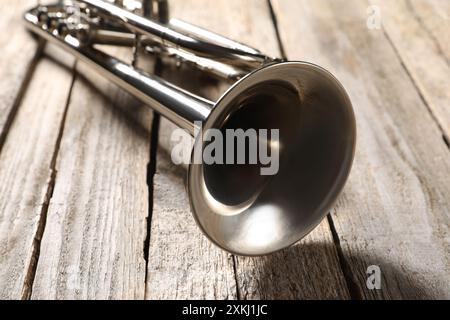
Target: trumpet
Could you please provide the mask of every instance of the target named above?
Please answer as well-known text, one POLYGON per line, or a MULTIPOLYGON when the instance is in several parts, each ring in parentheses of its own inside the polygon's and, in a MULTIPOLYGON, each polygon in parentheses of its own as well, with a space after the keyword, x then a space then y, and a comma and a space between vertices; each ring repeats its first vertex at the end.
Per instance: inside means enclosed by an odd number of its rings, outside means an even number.
POLYGON ((135 96, 155 111, 194 136, 194 142, 187 174, 187 189, 192 213, 200 229, 214 244, 233 254, 249 256, 266 255, 290 246, 305 236, 322 221, 341 192, 350 172, 354 156, 356 140, 356 122, 351 102, 344 88, 332 74, 317 65, 302 61, 288 61, 266 55, 259 50, 182 21, 168 18, 167 2, 158 0, 159 19, 149 13, 152 9, 152 1, 144 1, 139 9, 124 6, 124 1, 74 0, 50 5, 39 5, 26 12, 24 17, 27 27, 35 34, 63 48, 121 88, 135 96), (205 72, 233 82, 229 89, 215 102, 210 101, 95 48, 95 44, 130 46, 145 53, 189 64, 205 72), (194 161, 195 154, 201 154, 208 145, 208 130, 215 129, 221 132, 236 129, 279 129, 279 138, 276 142, 270 138, 261 141, 271 153, 279 154, 279 171, 273 175, 260 175, 261 164, 247 163, 229 164, 194 161))

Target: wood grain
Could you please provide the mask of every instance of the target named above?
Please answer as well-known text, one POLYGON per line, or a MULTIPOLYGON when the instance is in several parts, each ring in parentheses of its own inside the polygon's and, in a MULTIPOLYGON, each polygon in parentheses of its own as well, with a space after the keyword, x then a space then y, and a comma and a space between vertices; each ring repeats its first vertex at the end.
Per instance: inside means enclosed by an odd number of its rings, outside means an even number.
MULTIPOLYGON (((142 299, 144 294, 146 262, 144 258, 144 243, 146 238, 148 209, 147 167, 150 155, 150 127, 152 114, 149 109, 88 68, 80 64, 72 93, 56 166, 57 173, 53 195, 49 205, 45 230, 33 290, 32 299, 142 299)), ((115 55, 131 57, 131 53, 114 50, 115 55)))
POLYGON ((17 107, 28 84, 28 80, 32 73, 37 62, 37 55, 39 55, 38 44, 23 27, 22 18, 24 11, 32 5, 30 1, 20 0, 6 0, 0 2, 0 10, 2 14, 0 21, 0 30, 3 30, 0 36, 1 59, 0 60, 0 150, 10 125, 15 115, 17 107), (14 37, 8 32, 4 32, 6 30, 14 30, 14 37))
POLYGON ((450 34, 449 30, 450 26, 450 3, 445 0, 410 0, 405 4, 409 7, 407 13, 415 16, 416 20, 422 25, 423 29, 427 32, 429 37, 432 38, 438 51, 441 51, 442 55, 446 56, 448 61, 450 54, 450 34))
POLYGON ((326 219, 312 232, 294 246, 272 255, 258 258, 236 257, 237 263, 236 267, 239 286, 239 295, 241 299, 349 299, 350 295, 337 256, 336 248, 326 219))
MULTIPOLYGON (((170 155, 159 149, 157 160, 157 170, 153 180, 153 208, 151 225, 146 299, 236 299, 236 287, 233 268, 233 257, 229 255, 212 245, 203 235, 197 227, 190 213, 188 200, 184 184, 185 171, 180 167, 175 167, 171 162, 170 155)), ((170 128, 176 126, 162 119, 160 135, 170 134, 170 128)))
POLYGON ((347 89, 355 107, 359 134, 356 158, 349 181, 333 213, 333 219, 345 260, 348 264, 358 290, 364 298, 449 298, 450 274, 449 240, 450 209, 450 164, 449 151, 441 137, 441 132, 426 107, 391 43, 382 30, 370 30, 366 27, 367 5, 360 1, 294 1, 273 0, 279 24, 281 36, 290 59, 304 59, 323 65, 337 75, 347 89), (369 290, 366 285, 366 270, 369 265, 379 265, 382 273, 381 290, 369 290))
POLYGON ((420 93, 441 127, 448 141, 450 141, 450 82, 449 78, 450 72, 450 15, 450 3, 446 1, 403 0, 399 1, 385 1, 377 2, 381 10, 383 26, 397 52, 412 78, 420 93))
MULTIPOLYGON (((328 225, 326 221, 308 239, 294 247, 268 258, 245 258, 229 255, 214 246, 201 234, 191 215, 187 196, 184 186, 186 171, 181 167, 175 167, 170 158, 171 146, 170 135, 176 127, 162 119, 159 134, 157 165, 154 183, 153 210, 150 241, 147 292, 147 297, 152 299, 171 298, 183 299, 190 298, 252 299, 263 298, 297 298, 334 297, 347 298, 348 294, 328 225)), ((171 1, 171 16, 177 17, 261 49, 270 55, 279 55, 277 40, 268 5, 263 1, 246 1, 244 6, 241 1, 215 1, 214 7, 208 6, 209 1, 171 1)), ((215 100, 228 87, 222 84, 218 84, 185 70, 171 70, 166 67, 165 76, 170 78, 180 85, 215 100)))
MULTIPOLYGON (((40 236, 45 218, 45 213, 52 187, 52 181, 54 173, 53 164, 54 155, 72 81, 72 73, 70 69, 63 68, 47 57, 39 61, 31 80, 30 85, 19 107, 18 113, 9 131, 0 155, 0 219, 0 299, 19 299, 29 295, 33 272, 39 247, 40 236)), ((58 52, 59 56, 63 57, 64 53, 58 52)))

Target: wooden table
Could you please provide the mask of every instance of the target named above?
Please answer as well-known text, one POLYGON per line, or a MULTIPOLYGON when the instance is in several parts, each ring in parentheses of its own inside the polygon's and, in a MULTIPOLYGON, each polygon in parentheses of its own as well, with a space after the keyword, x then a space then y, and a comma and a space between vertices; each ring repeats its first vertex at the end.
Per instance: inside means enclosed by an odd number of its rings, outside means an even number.
MULTIPOLYGON (((248 258, 230 255, 213 246, 198 230, 191 215, 184 185, 186 170, 173 165, 170 159, 170 134, 175 127, 102 78, 88 71, 69 56, 33 39, 21 24, 21 13, 35 1, 1 0, 0 46, 0 299, 52 299, 162 299, 166 298, 271 299, 353 298, 357 299, 450 298, 450 15, 450 2, 446 0, 379 0, 374 2, 341 0, 251 0, 170 0, 172 15, 257 47, 270 54, 317 63, 332 71, 344 84, 354 104, 358 127, 358 141, 355 163, 345 190, 328 216, 309 236, 292 247, 271 256, 248 258), (381 289, 374 280, 379 274, 381 289)), ((164 65, 158 70, 167 77, 210 98, 216 98, 226 87, 196 73, 173 70, 164 65)))

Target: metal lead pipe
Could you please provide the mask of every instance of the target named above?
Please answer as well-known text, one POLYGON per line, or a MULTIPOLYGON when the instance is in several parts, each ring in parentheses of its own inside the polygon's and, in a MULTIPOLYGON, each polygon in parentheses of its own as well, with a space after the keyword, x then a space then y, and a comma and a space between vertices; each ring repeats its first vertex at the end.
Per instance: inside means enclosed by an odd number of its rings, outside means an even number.
MULTIPOLYGON (((145 48, 146 52, 164 58, 174 59, 178 62, 187 64, 195 67, 200 70, 223 79, 236 81, 244 76, 247 72, 236 67, 207 58, 199 57, 186 51, 170 47, 165 47, 144 36, 139 38, 139 42, 140 46, 145 48)), ((132 47, 136 45, 136 35, 132 33, 126 32, 98 29, 91 31, 88 42, 90 44, 99 44, 132 47)))

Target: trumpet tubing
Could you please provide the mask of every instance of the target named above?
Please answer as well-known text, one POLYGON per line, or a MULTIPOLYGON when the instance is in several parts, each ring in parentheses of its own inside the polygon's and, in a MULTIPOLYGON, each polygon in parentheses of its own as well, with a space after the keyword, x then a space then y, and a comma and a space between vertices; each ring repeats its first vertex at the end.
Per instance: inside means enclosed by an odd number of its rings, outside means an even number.
POLYGON ((259 140, 273 153, 280 154, 279 172, 271 176, 260 175, 260 166, 252 164, 221 164, 190 161, 187 184, 192 212, 199 227, 212 242, 231 253, 250 256, 268 254, 291 245, 309 233, 324 217, 342 190, 351 168, 356 140, 356 124, 350 99, 337 79, 321 67, 310 63, 298 61, 284 61, 264 54, 258 50, 177 19, 168 19, 167 2, 159 1, 160 12, 164 16, 161 22, 146 16, 155 11, 150 0, 137 9, 123 8, 124 2, 111 3, 99 0, 76 0, 45 6, 40 5, 24 13, 26 24, 31 31, 70 52, 76 57, 180 127, 187 130, 196 138, 191 156, 203 151, 210 141, 207 130, 250 129, 279 129, 279 141, 275 143, 269 139, 259 140), (215 103, 189 92, 159 77, 139 69, 95 48, 94 44, 107 44, 121 46, 139 46, 146 53, 189 64, 209 73, 235 82, 215 103), (199 124, 203 130, 195 137, 199 124), (134 11, 144 12, 145 17, 134 11))

